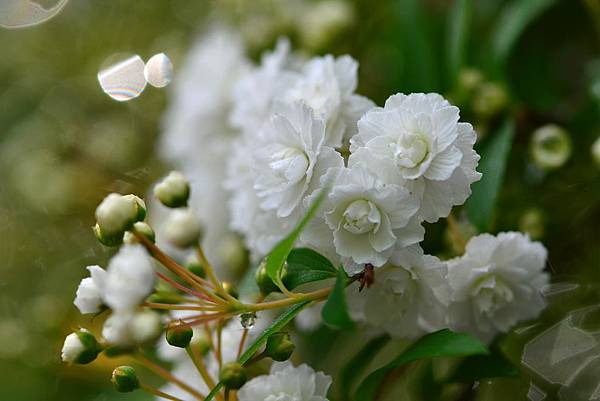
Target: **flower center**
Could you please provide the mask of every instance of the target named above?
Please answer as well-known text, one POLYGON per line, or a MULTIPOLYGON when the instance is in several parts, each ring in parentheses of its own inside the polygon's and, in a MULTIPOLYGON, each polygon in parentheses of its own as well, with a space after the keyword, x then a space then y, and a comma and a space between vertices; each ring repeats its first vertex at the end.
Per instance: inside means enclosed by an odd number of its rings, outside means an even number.
POLYGON ((514 294, 511 288, 499 277, 490 276, 482 280, 474 287, 475 297, 475 305, 480 312, 488 316, 492 316, 499 310, 514 299, 514 294))
POLYGON ((425 137, 418 133, 407 132, 401 135, 397 142, 391 143, 390 146, 394 155, 397 165, 401 167, 410 168, 414 168, 424 161, 429 152, 428 143, 425 137))
POLYGON ((292 184, 296 183, 304 177, 309 166, 309 161, 307 155, 302 151, 296 148, 285 148, 274 153, 271 157, 271 161, 269 165, 277 177, 292 184))
POLYGON ((379 210, 370 201, 364 200, 355 200, 346 209, 343 214, 344 220, 343 225, 344 229, 354 234, 361 234, 377 230, 381 221, 381 216, 379 210))

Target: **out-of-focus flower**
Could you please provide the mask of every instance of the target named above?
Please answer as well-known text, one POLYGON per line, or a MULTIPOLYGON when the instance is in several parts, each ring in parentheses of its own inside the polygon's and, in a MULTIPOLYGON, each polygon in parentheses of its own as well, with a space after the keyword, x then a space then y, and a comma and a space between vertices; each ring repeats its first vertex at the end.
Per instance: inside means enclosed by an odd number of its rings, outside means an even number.
POLYGON ((106 271, 99 266, 96 265, 92 266, 88 266, 87 269, 90 273, 90 277, 84 278, 80 283, 76 293, 76 297, 74 301, 75 306, 79 309, 82 314, 96 313, 100 311, 104 303, 103 296, 106 280, 106 271))
POLYGON ((247 382, 238 392, 239 401, 291 400, 296 401, 327 401, 327 392, 331 384, 331 377, 321 372, 315 372, 312 368, 305 364, 295 367, 290 362, 283 362, 281 363, 274 363, 271 367, 270 374, 257 377, 247 382))
POLYGON ((441 95, 433 93, 425 94, 418 93, 408 95, 398 94, 390 97, 383 108, 371 110, 358 123, 359 133, 351 139, 351 147, 350 166, 356 162, 362 162, 371 170, 379 174, 383 182, 402 185, 420 198, 419 216, 428 222, 435 222, 441 217, 446 217, 453 206, 463 204, 471 193, 470 185, 482 177, 475 169, 479 160, 479 155, 472 149, 477 136, 469 123, 459 123, 459 109, 449 104, 441 95))
POLYGON ((531 155, 535 164, 544 169, 555 169, 561 167, 570 157, 572 149, 571 141, 568 133, 562 128, 556 125, 549 124, 535 130, 532 136, 530 145, 531 155))
POLYGON ((592 145, 591 149, 591 153, 594 161, 599 168, 600 166, 600 137, 598 137, 594 142, 592 145))
POLYGON ((164 231, 165 239, 174 246, 181 248, 185 248, 193 246, 200 240, 202 233, 202 227, 198 217, 194 211, 190 209, 176 209, 171 212, 165 224, 164 231))
POLYGON ((536 317, 546 305, 540 290, 549 282, 549 276, 544 271, 547 255, 547 251, 541 243, 531 241, 528 236, 515 232, 507 232, 496 235, 482 234, 472 238, 467 245, 465 255, 448 261, 448 279, 451 289, 451 300, 450 307, 451 326, 458 330, 472 333, 487 341, 491 340, 497 333, 505 332, 518 322, 536 317))
POLYGON ((309 3, 305 9, 303 16, 297 19, 300 36, 303 45, 310 49, 320 49, 332 41, 348 28, 355 20, 354 10, 351 3, 339 0, 328 0, 315 3, 309 3))
POLYGON ((186 206, 187 204, 190 192, 190 184, 186 177, 181 173, 177 171, 172 171, 161 181, 154 186, 154 194, 159 201, 165 206, 174 208, 186 206))

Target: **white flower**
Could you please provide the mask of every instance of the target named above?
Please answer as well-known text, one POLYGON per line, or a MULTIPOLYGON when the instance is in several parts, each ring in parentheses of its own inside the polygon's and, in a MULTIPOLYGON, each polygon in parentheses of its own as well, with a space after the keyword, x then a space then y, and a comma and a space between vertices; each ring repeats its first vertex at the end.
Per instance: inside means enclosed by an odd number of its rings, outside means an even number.
MULTIPOLYGON (((328 248, 332 243, 336 254, 345 259, 344 266, 349 274, 359 273, 365 264, 369 263, 377 267, 384 265, 389 259, 395 249, 399 247, 405 247, 419 242, 423 239, 424 231, 421 225, 412 218, 418 208, 418 201, 403 187, 393 184, 383 184, 361 164, 356 164, 351 168, 331 168, 321 181, 323 185, 332 185, 321 206, 321 211, 302 235, 302 240, 328 256, 332 253, 328 248)), ((320 191, 315 191, 307 200, 308 205, 313 202, 320 191)))
POLYGON ((448 262, 448 280, 452 291, 450 307, 451 325, 458 330, 473 333, 485 340, 490 340, 498 333, 507 331, 518 322, 536 317, 546 305, 540 290, 549 282, 549 276, 544 270, 548 252, 541 243, 531 241, 527 235, 515 232, 505 232, 495 236, 484 234, 471 238, 467 245, 465 254, 448 262))
POLYGON ((282 96, 283 100, 289 101, 302 100, 315 111, 315 116, 325 121, 327 130, 326 143, 331 146, 338 147, 342 146, 345 139, 349 138, 357 132, 356 123, 361 116, 374 105, 372 101, 354 93, 357 86, 357 75, 358 63, 348 55, 336 58, 329 55, 310 60, 302 70, 301 79, 282 96))
POLYGON ((137 215, 137 203, 133 197, 128 197, 115 193, 111 193, 102 200, 95 212, 96 220, 103 234, 108 235, 113 235, 121 233, 125 230, 134 222, 137 215))
POLYGON ((109 344, 114 345, 127 346, 146 343, 156 339, 162 330, 162 323, 159 315, 155 312, 148 310, 143 310, 138 312, 134 312, 129 310, 117 310, 105 321, 102 332, 102 336, 109 344))
POLYGON ((312 368, 305 364, 295 367, 289 362, 275 363, 271 366, 270 374, 257 377, 249 381, 239 390, 238 395, 239 401, 327 401, 327 392, 331 384, 331 377, 321 372, 315 372, 312 368))
POLYGON ((87 269, 90 273, 90 277, 85 278, 81 281, 76 293, 76 297, 74 301, 75 306, 79 309, 82 314, 96 313, 100 311, 104 302, 102 298, 106 280, 106 271, 99 266, 95 265, 93 266, 88 266, 87 269))
POLYGON ((477 136, 469 123, 459 123, 459 109, 451 105, 440 95, 433 93, 426 94, 418 93, 408 95, 398 94, 390 97, 386 102, 385 107, 371 110, 358 121, 358 134, 351 139, 351 155, 349 165, 358 162, 365 163, 371 170, 380 172, 384 181, 403 185, 421 198, 419 216, 429 222, 435 222, 441 217, 447 217, 453 205, 463 204, 471 193, 470 185, 481 178, 481 174, 475 171, 479 158, 473 147, 477 136))
POLYGON ((196 214, 190 209, 175 209, 170 214, 165 224, 164 231, 165 239, 171 244, 180 248, 186 248, 198 243, 199 240, 202 233, 202 227, 196 214))
POLYGON ((334 149, 325 145, 325 127, 322 121, 314 118, 312 110, 301 102, 295 102, 290 104, 279 103, 269 123, 265 126, 256 142, 254 165, 256 171, 255 188, 258 196, 262 198, 261 207, 266 210, 277 210, 277 217, 287 217, 301 208, 304 197, 318 187, 320 178, 330 167, 344 167, 343 157, 334 149))
POLYGON ((256 135, 271 115, 272 108, 275 100, 298 80, 298 74, 291 69, 292 58, 290 54, 290 44, 288 39, 279 39, 273 52, 266 53, 262 58, 261 65, 243 76, 234 86, 233 95, 234 102, 230 117, 231 125, 246 133, 256 135))
POLYGON ((110 261, 107 269, 104 298, 105 304, 114 310, 130 310, 136 307, 140 304, 150 295, 153 290, 155 282, 155 274, 152 260, 142 245, 124 245, 110 261))
POLYGON ((348 289, 348 295, 349 311, 354 320, 363 322, 369 327, 375 330, 383 330, 394 338, 409 339, 414 339, 420 335, 446 327, 446 308, 448 300, 447 265, 434 256, 424 255, 422 249, 416 245, 393 254, 388 265, 377 270, 375 274, 375 281, 368 289, 364 289, 361 293, 357 293, 357 286, 353 286, 348 289))

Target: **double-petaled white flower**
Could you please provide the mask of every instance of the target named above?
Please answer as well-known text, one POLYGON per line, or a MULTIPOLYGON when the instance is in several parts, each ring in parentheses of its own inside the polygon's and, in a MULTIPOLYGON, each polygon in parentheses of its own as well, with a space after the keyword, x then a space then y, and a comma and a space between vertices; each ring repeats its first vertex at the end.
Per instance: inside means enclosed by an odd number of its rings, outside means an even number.
POLYGON ((326 144, 336 147, 344 145, 344 140, 349 138, 356 133, 356 122, 366 111, 374 106, 373 102, 365 97, 356 94, 358 63, 349 56, 343 56, 336 58, 330 55, 312 59, 302 69, 301 76, 292 87, 280 97, 286 101, 302 100, 313 109, 316 117, 323 119, 326 124, 326 144))
MULTIPOLYGON (((418 209, 418 200, 400 185, 383 183, 362 164, 355 164, 351 168, 337 167, 329 169, 327 174, 323 176, 321 182, 324 187, 330 187, 323 201, 320 214, 313 221, 303 235, 301 240, 329 256, 333 254, 327 245, 333 245, 334 253, 342 257, 346 271, 351 274, 360 272, 366 263, 379 267, 386 264, 395 249, 409 246, 423 240, 424 229, 413 217, 418 209)), ((306 201, 308 205, 315 200, 320 190, 316 190, 306 201)))
POLYGON ((541 243, 531 241, 527 235, 515 232, 507 232, 496 235, 483 234, 472 238, 467 245, 465 254, 448 262, 448 279, 451 290, 450 314, 452 327, 475 334, 486 340, 491 340, 495 334, 507 331, 518 322, 536 317, 545 305, 540 289, 549 282, 549 276, 544 270, 548 252, 541 243))
POLYGON ((384 108, 373 109, 361 118, 358 124, 358 134, 351 139, 351 151, 350 164, 363 161, 371 169, 381 173, 386 182, 401 184, 414 193, 418 195, 421 201, 419 216, 429 222, 435 222, 441 217, 446 217, 454 205, 463 204, 471 193, 470 185, 482 176, 475 170, 480 156, 472 149, 477 136, 469 123, 459 123, 459 109, 451 105, 440 95, 433 93, 426 94, 418 93, 408 95, 398 94, 390 97, 386 102, 384 108))
POLYGON ((77 290, 74 302, 75 306, 79 309, 82 314, 97 313, 101 310, 104 303, 103 296, 106 280, 106 271, 99 266, 96 265, 92 266, 88 266, 87 269, 91 276, 82 279, 77 290))
POLYGON ((315 372, 312 368, 305 364, 295 367, 289 362, 275 363, 271 366, 270 374, 257 377, 247 382, 238 392, 238 399, 241 401, 327 401, 327 392, 331 384, 331 377, 321 372, 315 372))
POLYGON ((258 196, 262 199, 261 206, 264 210, 276 210, 277 217, 287 217, 302 208, 302 202, 305 196, 320 185, 320 179, 330 167, 343 167, 344 163, 341 155, 333 148, 325 145, 325 126, 323 121, 315 118, 311 109, 301 102, 295 102, 288 104, 282 103, 278 104, 270 121, 263 129, 260 137, 256 142, 256 148, 254 160, 256 175, 254 186, 258 196))
POLYGON ((384 331, 394 338, 413 339, 420 335, 447 327, 446 317, 448 297, 448 287, 446 279, 447 271, 447 265, 434 256, 424 255, 422 249, 416 245, 394 253, 387 265, 377 270, 375 282, 360 295, 356 294, 357 286, 352 286, 346 291, 354 293, 348 299, 350 312, 354 320, 365 323, 369 329, 377 331, 384 331))

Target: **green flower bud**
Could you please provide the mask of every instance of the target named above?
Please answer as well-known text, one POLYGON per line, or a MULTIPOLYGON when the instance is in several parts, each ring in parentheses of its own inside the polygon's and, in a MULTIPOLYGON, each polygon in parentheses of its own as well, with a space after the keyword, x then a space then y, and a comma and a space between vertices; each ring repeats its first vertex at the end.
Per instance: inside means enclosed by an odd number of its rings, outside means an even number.
POLYGON ((113 385, 118 392, 131 392, 141 387, 135 371, 133 367, 127 366, 121 366, 114 369, 112 374, 111 381, 113 385))
POLYGON ((268 338, 265 351, 266 355, 276 361, 284 361, 288 360, 294 351, 295 346, 290 337, 288 333, 284 332, 279 332, 273 334, 268 338))
POLYGON ((247 380, 247 376, 246 372, 244 368, 240 363, 236 362, 230 362, 223 365, 219 375, 219 379, 224 385, 227 389, 231 389, 236 390, 240 388, 245 384, 247 380))
POLYGON ((173 245, 180 248, 187 248, 196 245, 200 240, 202 233, 202 227, 196 214, 191 209, 176 209, 171 212, 165 224, 164 231, 164 235, 166 240, 173 245))
POLYGON ((187 204, 190 192, 190 187, 189 182, 184 175, 177 171, 173 171, 154 187, 154 194, 164 206, 174 208, 185 207, 187 204))
POLYGON ((147 209, 144 200, 137 196, 133 194, 129 194, 124 196, 125 199, 134 201, 136 206, 136 212, 135 221, 139 222, 143 221, 146 217, 147 213, 147 209))
POLYGON ((206 273, 203 266, 202 265, 196 257, 189 257, 185 265, 186 268, 192 273, 197 276, 201 278, 205 278, 206 277, 206 273))
POLYGON ((102 244, 109 247, 115 247, 119 246, 123 243, 124 237, 123 233, 120 232, 114 235, 109 236, 103 233, 99 225, 97 223, 92 229, 97 240, 102 244))
POLYGON ((146 301, 153 303, 176 304, 180 303, 181 296, 177 293, 170 291, 157 291, 149 296, 146 301))
MULTIPOLYGON (((155 233, 149 224, 139 221, 133 224, 133 230, 140 234, 150 242, 155 243, 155 233)), ((123 242, 130 244, 134 244, 139 242, 138 238, 131 231, 127 231, 123 238, 123 242)))
POLYGON ((228 235, 221 239, 216 251, 216 257, 220 265, 227 266, 227 269, 233 273, 239 273, 245 270, 248 265, 248 252, 243 243, 242 239, 236 235, 228 235))
POLYGON ((266 269, 266 259, 263 259, 256 271, 255 276, 256 283, 262 294, 265 296, 273 292, 280 292, 280 289, 277 287, 269 276, 266 269))
POLYGON ((137 219, 139 215, 139 207, 137 202, 132 196, 126 197, 116 193, 111 193, 100 203, 95 212, 96 220, 103 234, 110 237, 123 233, 130 228, 137 219))
POLYGON ((571 154, 571 141, 567 131, 556 125, 546 125, 535 130, 532 136, 530 147, 533 160, 535 164, 544 169, 554 169, 560 167, 567 161, 571 154))
POLYGON ((207 334, 203 331, 195 333, 192 339, 191 345, 198 351, 200 355, 205 356, 211 349, 211 341, 207 334))
POLYGON ((496 83, 491 82, 487 82, 480 85, 474 95, 473 100, 472 108, 479 118, 487 119, 495 116, 503 110, 507 106, 509 98, 507 93, 504 87, 496 83))
POLYGON ((64 343, 61 354, 61 357, 64 362, 79 364, 87 364, 95 360, 97 356, 102 350, 102 348, 92 333, 84 329, 82 329, 67 336, 64 343))
POLYGON ((524 212, 519 221, 519 230, 528 234, 532 240, 537 240, 542 238, 544 234, 544 218, 542 212, 536 208, 532 208, 524 212))
POLYGON ((166 331, 166 339, 169 344, 173 346, 181 348, 185 348, 189 345, 191 340, 193 336, 193 331, 191 326, 183 322, 182 322, 170 327, 166 331))
POLYGON ((239 293, 237 289, 232 283, 228 282, 224 281, 226 282, 222 282, 222 285, 225 291, 230 295, 235 298, 237 298, 239 297, 239 293))
POLYGON ((483 75, 480 70, 473 68, 465 68, 460 71, 458 78, 458 83, 459 89, 465 92, 471 92, 475 90, 483 81, 483 75))

